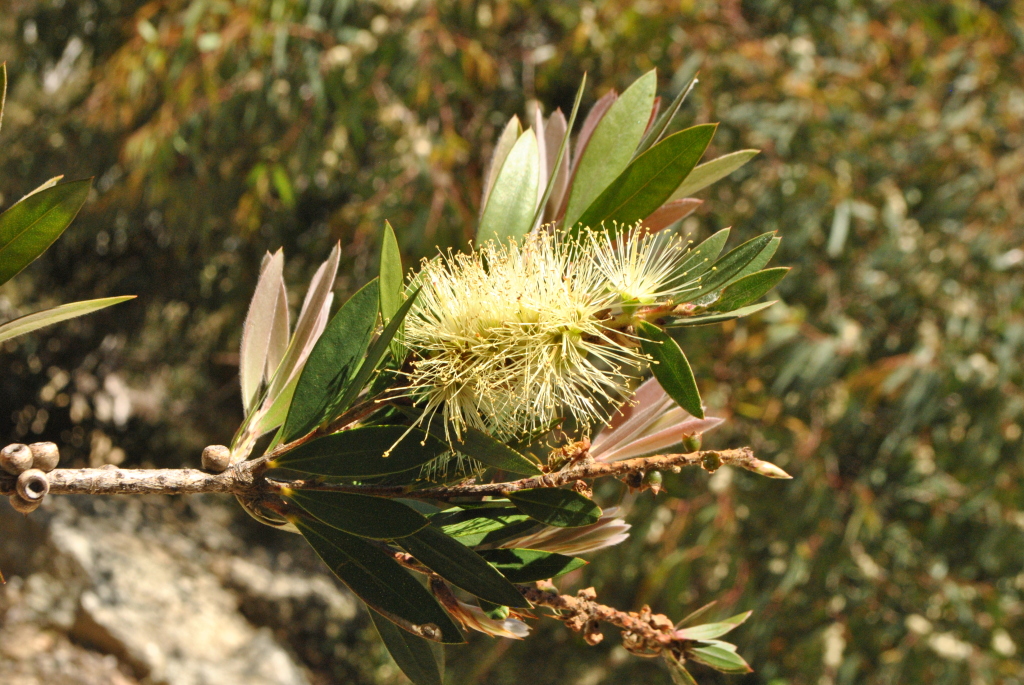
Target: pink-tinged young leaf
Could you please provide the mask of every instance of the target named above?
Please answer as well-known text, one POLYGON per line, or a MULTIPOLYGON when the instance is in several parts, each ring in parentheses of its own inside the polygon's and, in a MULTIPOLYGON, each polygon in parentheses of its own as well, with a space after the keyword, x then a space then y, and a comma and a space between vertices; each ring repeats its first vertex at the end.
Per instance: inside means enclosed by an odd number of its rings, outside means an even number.
POLYGON ((544 221, 552 220, 563 199, 568 180, 569 168, 569 153, 567 149, 558 161, 558 154, 562 141, 567 131, 567 123, 564 115, 559 108, 549 118, 545 126, 545 148, 547 155, 547 167, 549 171, 549 182, 553 174, 552 190, 545 208, 544 221))
POLYGON ((290 314, 288 306, 287 289, 283 277, 280 282, 267 356, 267 360, 264 380, 269 383, 284 357, 286 353, 290 336, 290 314))
POLYGON ((549 177, 550 166, 548 162, 548 154, 546 148, 546 140, 543 111, 539 102, 534 102, 532 127, 537 138, 538 156, 538 171, 537 202, 539 203, 542 199, 549 177))
POLYGON ((684 198, 667 202, 653 213, 643 220, 643 228, 652 233, 659 231, 690 215, 702 204, 702 200, 691 198, 684 198))
POLYGON ((619 544, 629 538, 628 533, 631 526, 618 516, 619 510, 617 506, 604 509, 598 521, 592 525, 570 528, 547 527, 538 532, 503 542, 500 546, 504 548, 525 548, 570 555, 584 554, 619 544))
POLYGON ((652 128, 657 120, 660 110, 662 99, 659 95, 654 98, 649 120, 644 131, 644 138, 651 132, 652 128))
POLYGON ((504 129, 496 144, 490 160, 486 174, 486 179, 482 194, 480 206, 480 212, 481 218, 486 207, 495 182, 505 160, 522 133, 522 126, 517 116, 513 116, 504 129))
POLYGON ((264 375, 284 264, 283 251, 279 249, 269 260, 264 261, 265 266, 260 275, 244 322, 240 348, 239 373, 243 406, 247 414, 251 410, 256 400, 264 375))

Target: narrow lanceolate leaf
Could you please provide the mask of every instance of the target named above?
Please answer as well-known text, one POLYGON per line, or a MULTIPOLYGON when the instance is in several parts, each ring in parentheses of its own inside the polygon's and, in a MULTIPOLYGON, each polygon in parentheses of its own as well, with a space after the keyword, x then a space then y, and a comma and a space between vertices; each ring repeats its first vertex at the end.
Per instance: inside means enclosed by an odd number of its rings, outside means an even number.
POLYGON ((332 434, 306 443, 275 458, 271 463, 272 468, 285 468, 311 474, 347 478, 367 478, 402 472, 419 467, 446 452, 448 447, 442 442, 416 429, 409 431, 405 426, 368 426, 332 434))
POLYGON ((593 202, 580 217, 578 223, 583 226, 596 229, 603 225, 607 231, 615 230, 615 225, 628 226, 649 216, 671 198, 673 191, 698 162, 714 135, 717 125, 706 124, 692 127, 669 136, 633 161, 593 202))
POLYGON ((463 454, 477 460, 486 465, 521 475, 542 475, 541 471, 537 465, 515 450, 483 432, 473 428, 469 428, 463 431, 463 441, 454 443, 454 447, 463 454))
POLYGON ((402 303, 403 277, 403 269, 400 250, 396 236, 390 223, 386 221, 383 233, 382 240, 379 274, 380 298, 380 309, 382 320, 385 325, 392 319, 402 303))
POLYGON ((351 534, 376 539, 393 539, 411 535, 429 524, 428 519, 408 506, 391 499, 352 493, 285 489, 281 493, 307 512, 328 525, 351 534))
POLYGON ((582 567, 588 563, 583 559, 550 552, 528 549, 494 549, 481 551, 480 555, 513 583, 526 583, 549 579, 582 567))
POLYGON ((264 380, 269 383, 279 367, 287 351, 290 335, 290 315, 287 296, 287 290, 283 277, 279 283, 274 315, 268 348, 264 380))
POLYGON ((636 155, 641 154, 661 140, 665 134, 686 98, 694 88, 697 82, 697 78, 692 78, 689 82, 679 93, 664 113, 656 119, 645 135, 637 149, 636 155))
POLYGON ((480 207, 481 215, 488 204, 490 193, 494 186, 495 181, 505 161, 516 142, 522 134, 522 126, 518 116, 513 116, 504 129, 496 144, 488 167, 487 176, 483 190, 480 207))
POLYGON ((519 239, 530 231, 535 212, 539 182, 539 150, 534 130, 528 130, 521 135, 503 163, 482 214, 477 233, 477 242, 481 244, 489 240, 504 242, 511 238, 519 239))
POLYGON ((677 638, 682 639, 698 641, 712 640, 728 633, 746 621, 752 613, 752 611, 748 611, 718 622, 699 625, 681 629, 677 629, 674 634, 677 638))
POLYGON ((703 419, 704 413, 698 388, 690 365, 678 343, 660 328, 647 322, 641 322, 637 328, 643 352, 653 357, 654 362, 651 366, 652 372, 664 390, 676 403, 695 417, 703 419))
POLYGON ((734 651, 717 644, 707 646, 691 648, 686 650, 687 657, 692 660, 724 673, 731 674, 745 674, 753 671, 743 658, 734 651))
POLYGON ((711 268, 702 275, 698 287, 683 294, 677 301, 681 302, 693 302, 708 294, 718 291, 727 285, 743 271, 770 243, 774 237, 774 233, 765 233, 740 245, 715 262, 711 268))
POLYGON ((371 609, 369 613, 374 625, 386 648, 403 673, 416 685, 443 685, 443 655, 439 661, 435 650, 440 649, 432 643, 401 629, 377 612, 371 609))
POLYGON ((781 238, 777 236, 770 241, 766 247, 759 252, 755 258, 751 261, 733 277, 734 281, 763 269, 770 261, 776 252, 781 242, 781 238))
POLYGON ((674 685, 698 685, 692 676, 678 660, 672 655, 670 651, 664 651, 662 654, 667 666, 674 685))
POLYGON ((545 524, 558 527, 575 527, 595 524, 600 517, 602 511, 593 501, 573 491, 559 488, 535 488, 510 493, 507 498, 523 513, 545 524))
POLYGON ((456 625, 432 595, 386 552, 358 537, 353 536, 314 520, 295 518, 292 522, 331 570, 350 590, 370 607, 391 620, 423 628, 419 632, 423 637, 445 643, 460 643, 464 640, 456 625))
POLYGON ((0 126, 2 122, 6 96, 7 78, 6 62, 0 64, 0 126))
POLYGON ((49 188, 54 187, 57 183, 63 179, 63 175, 59 175, 49 179, 42 184, 31 191, 21 198, 18 202, 20 202, 33 195, 49 188))
POLYGON ((335 413, 344 412, 353 404, 390 347, 403 323, 405 318, 420 292, 418 287, 399 307, 376 340, 370 346, 358 370, 349 383, 345 392, 334 408, 335 413))
POLYGON ((696 279, 712 267, 728 240, 731 230, 730 228, 723 228, 689 251, 678 269, 679 273, 688 280, 696 279))
POLYGON ((469 547, 485 544, 496 544, 521 535, 537 527, 537 522, 514 507, 498 507, 494 508, 467 510, 457 509, 444 511, 430 517, 432 522, 437 525, 447 534, 455 538, 462 544, 469 547))
POLYGON ((519 591, 500 573, 478 554, 443 532, 436 526, 431 525, 409 536, 398 539, 396 543, 423 564, 452 584, 482 599, 505 606, 525 608, 530 606, 519 591))
POLYGON ((270 257, 266 259, 254 292, 243 327, 240 347, 239 364, 239 375, 243 406, 248 415, 257 398, 267 365, 267 359, 276 317, 284 263, 283 251, 279 250, 270 257))
POLYGON ((533 225, 538 227, 546 212, 553 218, 563 196, 568 183, 569 169, 569 143, 571 132, 577 116, 586 81, 585 73, 575 99, 568 124, 559 109, 550 118, 545 133, 545 149, 548 156, 547 164, 548 176, 542 196, 536 210, 533 225), (551 153, 557 145, 557 153, 551 153))
POLYGON ((317 341, 303 368, 285 424, 283 440, 288 442, 307 433, 328 417, 335 402, 345 393, 367 350, 377 319, 379 308, 378 281, 374 279, 356 293, 339 309, 317 341))
POLYGON ((778 267, 749 274, 737 280, 723 290, 721 296, 712 306, 717 311, 727 312, 735 310, 763 296, 778 284, 791 269, 787 267, 778 267))
POLYGON ((77 214, 87 198, 91 184, 90 179, 61 184, 41 191, 14 205, 0 215, 0 285, 18 273, 47 249, 68 226, 77 214))
POLYGON ((668 227, 693 213, 703 202, 690 197, 665 203, 643 220, 643 227, 650 232, 657 232, 668 227))
POLYGON ((619 175, 627 166, 643 136, 648 124, 655 97, 656 75, 654 69, 638 79, 609 107, 587 142, 574 173, 563 223, 566 229, 574 228, 585 211, 619 175))
POLYGON ((136 296, 121 296, 83 301, 61 305, 57 307, 20 317, 0 325, 0 342, 10 339, 52 324, 96 311, 134 298, 136 296))
POLYGON ((671 199, 687 197, 720 180, 740 168, 758 154, 760 150, 741 150, 721 156, 698 166, 692 171, 672 194, 671 199))
POLYGON ((740 318, 747 316, 773 305, 777 301, 770 301, 740 308, 729 312, 704 314, 691 317, 684 317, 671 320, 665 325, 669 328, 706 325, 715 324, 740 318))

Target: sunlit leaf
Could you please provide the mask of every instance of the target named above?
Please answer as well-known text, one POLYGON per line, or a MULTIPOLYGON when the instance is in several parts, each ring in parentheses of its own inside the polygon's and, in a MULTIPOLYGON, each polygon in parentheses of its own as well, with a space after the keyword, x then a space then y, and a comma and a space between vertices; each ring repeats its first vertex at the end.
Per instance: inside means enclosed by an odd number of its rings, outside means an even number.
POLYGON ((90 179, 56 185, 31 195, 11 207, 0 215, 0 284, 6 282, 39 256, 61 235, 75 217, 87 198, 91 184, 90 179))
POLYGON ((505 160, 495 182, 482 215, 477 233, 477 242, 482 243, 492 239, 504 243, 509 238, 519 239, 530 231, 536 207, 539 184, 539 151, 534 130, 527 130, 519 138, 505 160))
POLYGON ((719 323, 744 317, 767 308, 777 301, 771 301, 756 304, 736 309, 730 312, 704 314, 691 317, 682 317, 670 320, 665 324, 667 328, 707 325, 719 323))
POLYGON ((651 369, 653 374, 667 394, 680 406, 696 418, 704 419, 704 412, 698 388, 690 365, 678 343, 660 328, 647 322, 640 322, 637 329, 643 351, 654 359, 651 369))
POLYGON ((678 268, 678 273, 690 280, 696 279, 712 267, 728 240, 731 231, 729 227, 720 230, 686 253, 686 256, 678 268))
POLYGON ((546 212, 553 214, 563 195, 568 182, 568 151, 571 132, 576 119, 586 82, 585 73, 577 92, 568 123, 567 124, 560 110, 553 114, 548 126, 545 130, 545 147, 557 145, 557 152, 553 157, 548 153, 549 161, 548 177, 543 194, 536 210, 532 225, 537 227, 546 212), (559 135, 549 135, 555 133, 559 135))
POLYGON ((713 264, 711 268, 703 273, 699 285, 695 290, 687 291, 678 298, 678 302, 693 302, 704 296, 717 291, 729 284, 746 267, 770 244, 774 237, 774 233, 765 233, 742 244, 728 253, 713 264))
POLYGON ((488 203, 490 194, 493 189, 495 181, 508 155, 522 134, 522 126, 518 116, 514 115, 504 128, 501 135, 496 143, 487 168, 487 174, 480 203, 481 215, 488 203))
POLYGON ((239 375, 243 406, 246 412, 250 412, 256 399, 266 370, 268 354, 274 327, 280 293, 284 262, 283 250, 277 250, 265 263, 257 283, 243 326, 239 358, 239 375))
POLYGON ((651 232, 657 232, 692 214, 703 202, 690 197, 665 203, 643 220, 643 227, 651 232))
POLYGON ((733 674, 745 674, 753 671, 743 658, 735 652, 717 644, 713 645, 691 648, 686 650, 687 657, 692 660, 724 673, 733 674))
POLYGON ((692 91, 697 82, 697 78, 692 78, 676 97, 663 114, 658 117, 645 135, 637 149, 636 155, 641 154, 659 142, 663 137, 687 97, 692 91))
POLYGON ((508 495, 508 499, 523 513, 547 525, 562 527, 576 527, 594 524, 598 521, 602 511, 593 501, 574 491, 560 488, 535 488, 513 492, 508 495))
POLYGON ((777 285, 791 269, 788 267, 779 267, 751 273, 741 278, 724 288, 720 297, 712 306, 717 311, 727 312, 735 310, 763 296, 777 285))
POLYGON ((57 307, 20 317, 0 325, 0 342, 16 337, 40 328, 62 321, 80 316, 135 298, 135 296, 121 296, 83 301, 61 305, 57 307))
POLYGON ((704 641, 717 638, 728 633, 746 621, 751 615, 753 611, 748 611, 717 622, 699 625, 676 630, 675 634, 677 638, 698 641, 704 641))
POLYGON ((740 150, 722 156, 698 166, 692 171, 671 195, 671 199, 675 199, 687 197, 724 178, 744 165, 760 152, 759 150, 740 150))
POLYGON ((587 560, 555 553, 529 549, 494 549, 481 551, 479 554, 505 576, 512 583, 525 583, 549 579, 582 567, 588 563, 587 560))
POLYGON ((455 537, 460 543, 469 547, 485 544, 497 544, 509 539, 523 535, 537 527, 536 521, 513 507, 512 506, 468 510, 462 509, 447 510, 431 516, 431 521, 440 527, 448 535, 455 537))
POLYGON ((379 272, 380 298, 380 310, 383 323, 386 324, 391 320, 402 304, 402 296, 404 275, 399 245, 394 230, 386 220, 382 238, 379 272))

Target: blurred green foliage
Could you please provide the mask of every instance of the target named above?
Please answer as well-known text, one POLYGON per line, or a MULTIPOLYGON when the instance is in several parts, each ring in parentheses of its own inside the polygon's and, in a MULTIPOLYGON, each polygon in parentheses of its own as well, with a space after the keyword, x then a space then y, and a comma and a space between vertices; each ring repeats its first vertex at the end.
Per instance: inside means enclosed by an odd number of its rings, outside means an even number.
MULTIPOLYGON (((707 157, 751 146, 764 154, 702 195, 706 205, 683 226, 698 239, 731 224, 741 238, 776 229, 785 238, 775 262, 796 267, 777 290, 783 301, 752 320, 685 332, 683 340, 712 413, 730 418, 710 444, 747 445, 796 476, 786 485, 731 471, 665 477, 670 496, 637 495, 630 541, 597 557, 577 584, 596 584, 605 603, 636 608, 645 603, 677 617, 715 598, 724 614, 756 610, 734 637, 756 674, 730 679, 694 669, 707 682, 793 683, 1024 683, 1024 449, 1024 240, 1024 5, 1006 1, 773 0, 553 2, 493 1, 203 0, 14 0, 0 18, 0 60, 7 59, 11 78, 1 155, 4 206, 54 173, 96 178, 94 195, 64 239, 0 293, 0 317, 50 302, 120 293, 140 294, 135 303, 7 344, 0 362, 0 433, 6 440, 39 433, 66 444, 79 462, 105 463, 130 455, 163 465, 195 462, 199 446, 228 439, 239 419, 234 361, 242 317, 265 250, 285 245, 289 283, 303 283, 337 238, 345 247, 340 289, 351 291, 373 273, 383 219, 395 225, 407 264, 441 245, 463 245, 474 230, 484 163, 504 122, 534 99, 567 112, 583 71, 590 73, 583 107, 657 66, 662 96, 672 96, 699 64, 701 83, 684 108, 683 124, 722 121, 707 157)), ((471 649, 450 650, 454 683, 570 682, 668 682, 667 673, 608 644, 590 649, 557 626, 539 626, 533 640, 514 644, 480 638, 471 649)), ((611 489, 604 500, 634 497, 611 489)))

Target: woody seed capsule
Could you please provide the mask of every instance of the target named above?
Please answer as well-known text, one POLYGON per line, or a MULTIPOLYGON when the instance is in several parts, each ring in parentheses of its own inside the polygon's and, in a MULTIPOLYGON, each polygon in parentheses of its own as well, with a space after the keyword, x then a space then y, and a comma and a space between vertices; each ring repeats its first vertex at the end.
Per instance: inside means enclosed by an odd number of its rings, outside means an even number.
POLYGON ((40 501, 38 500, 29 502, 23 499, 16 493, 10 495, 9 500, 12 507, 18 512, 26 515, 32 512, 39 507, 40 501))
POLYGON ((33 463, 33 456, 31 451, 25 444, 9 444, 0 451, 0 468, 12 475, 17 475, 31 468, 33 463))
POLYGON ((51 471, 56 467, 59 462, 60 457, 59 450, 56 444, 52 442, 38 442, 29 445, 33 460, 32 463, 32 468, 38 469, 47 472, 51 471))
POLYGON ((46 473, 38 469, 28 469, 19 475, 16 484, 16 490, 18 495, 24 500, 28 502, 39 502, 48 494, 50 487, 46 473))
POLYGON ((225 471, 230 465, 230 451, 228 447, 221 445, 211 445, 204 448, 202 455, 202 466, 204 470, 219 473, 225 471))

